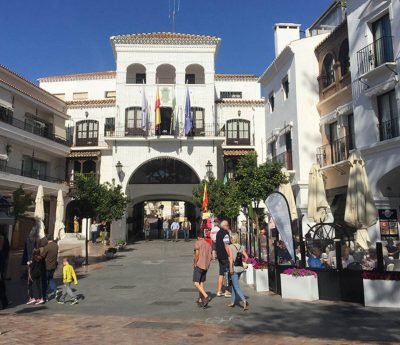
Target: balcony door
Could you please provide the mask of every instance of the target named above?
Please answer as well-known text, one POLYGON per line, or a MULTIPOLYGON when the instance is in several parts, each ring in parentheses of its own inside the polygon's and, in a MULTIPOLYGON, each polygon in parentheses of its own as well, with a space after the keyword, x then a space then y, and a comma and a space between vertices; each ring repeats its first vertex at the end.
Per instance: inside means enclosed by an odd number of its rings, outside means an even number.
POLYGON ((227 121, 227 145, 250 145, 250 121, 239 119, 235 120, 231 120, 227 121))
POLYGON ((399 120, 397 106, 397 102, 395 93, 395 89, 389 92, 382 95, 377 98, 380 138, 381 141, 393 138, 399 136, 399 120))
POLYGON ((194 135, 199 136, 204 136, 205 134, 205 112, 203 108, 196 107, 192 107, 193 120, 194 130, 194 135))
POLYGON ((160 131, 160 135, 171 135, 171 130, 172 112, 172 108, 170 107, 162 107, 160 108, 161 120, 160 131))
POLYGON ((125 134, 128 136, 142 135, 144 134, 144 130, 142 128, 142 122, 141 115, 142 117, 141 111, 141 107, 130 107, 125 109, 125 134))
POLYGON ((393 50, 392 37, 391 24, 389 14, 386 14, 378 20, 372 24, 372 31, 374 42, 375 66, 379 66, 385 63, 394 61, 393 56, 393 50))
POLYGON ((76 146, 97 146, 98 144, 98 121, 94 120, 85 120, 77 122, 76 127, 76 146))

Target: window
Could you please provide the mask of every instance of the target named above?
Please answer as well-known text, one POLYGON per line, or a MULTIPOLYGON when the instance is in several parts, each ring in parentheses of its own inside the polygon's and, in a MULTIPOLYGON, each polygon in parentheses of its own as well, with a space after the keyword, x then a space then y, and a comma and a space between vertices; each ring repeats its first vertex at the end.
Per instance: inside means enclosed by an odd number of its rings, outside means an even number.
POLYGON ((185 83, 188 84, 196 84, 196 81, 195 74, 185 74, 185 83))
POLYGON ((390 21, 389 14, 386 14, 378 20, 372 23, 372 30, 374 45, 375 67, 379 66, 387 62, 394 62, 393 51, 392 34, 390 21))
POLYGON ((274 92, 270 93, 269 98, 268 96, 270 110, 271 114, 274 110, 275 106, 275 102, 274 93, 272 93, 274 92))
POLYGON ((136 135, 143 134, 141 112, 141 107, 130 107, 125 109, 125 129, 126 135, 136 135))
POLYGON ((137 84, 146 84, 146 74, 144 73, 136 73, 135 82, 137 84))
POLYGON ((64 101, 65 99, 65 93, 56 93, 58 94, 53 94, 54 96, 64 101))
POLYGON ((106 136, 109 135, 111 135, 115 130, 115 118, 113 117, 108 117, 110 118, 105 118, 104 132, 106 136))
POLYGON ((391 91, 382 95, 377 97, 378 112, 380 139, 381 141, 390 139, 399 136, 399 120, 398 113, 397 102, 395 94, 395 90, 391 90, 391 91))
POLYGON ((220 97, 221 99, 226 98, 230 99, 231 98, 241 99, 242 97, 242 92, 236 91, 221 91, 220 93, 220 97))
POLYGON ((73 93, 73 100, 84 100, 88 99, 88 92, 77 92, 73 93))
POLYGON ((282 81, 282 87, 284 95, 284 98, 285 100, 288 99, 289 95, 289 83, 288 76, 286 76, 282 81))
POLYGON ((349 150, 351 150, 355 149, 355 135, 354 120, 354 116, 355 115, 352 114, 348 115, 348 140, 349 150))
POLYGON ((196 107, 192 107, 191 109, 193 118, 194 130, 194 134, 198 136, 205 135, 205 122, 204 124, 205 116, 205 110, 202 108, 196 107))
POLYGON ((323 87, 325 88, 329 86, 335 82, 334 60, 334 58, 332 54, 328 54, 324 59, 323 64, 323 73, 322 77, 323 87))
POLYGON ((13 120, 13 111, 12 109, 1 106, 0 107, 0 121, 1 121, 12 124, 13 120))
POLYGON ((76 127, 76 145, 79 146, 97 146, 98 144, 98 121, 94 120, 85 120, 77 122, 76 127))
POLYGON ((22 163, 22 175, 26 177, 29 177, 42 180, 45 180, 47 175, 47 162, 41 161, 29 156, 23 156, 22 163))
POLYGON ((43 137, 49 137, 49 136, 52 132, 52 125, 45 121, 36 117, 33 115, 29 113, 25 113, 25 130, 43 137))
POLYGON ((338 133, 339 129, 338 127, 338 123, 336 120, 336 122, 329 124, 329 140, 331 144, 332 144, 337 141, 339 136, 338 133))
POLYGON ((140 64, 132 64, 127 67, 126 74, 126 83, 129 84, 146 84, 146 68, 144 65, 140 64))
POLYGON ((250 121, 244 120, 238 120, 228 120, 226 128, 227 128, 227 145, 250 145, 250 121))
POLYGON ((342 43, 339 52, 339 58, 341 73, 341 77, 345 76, 349 71, 350 65, 349 48, 349 44, 348 39, 345 39, 342 43))
POLYGON ((105 94, 105 98, 116 98, 116 91, 106 91, 105 94))

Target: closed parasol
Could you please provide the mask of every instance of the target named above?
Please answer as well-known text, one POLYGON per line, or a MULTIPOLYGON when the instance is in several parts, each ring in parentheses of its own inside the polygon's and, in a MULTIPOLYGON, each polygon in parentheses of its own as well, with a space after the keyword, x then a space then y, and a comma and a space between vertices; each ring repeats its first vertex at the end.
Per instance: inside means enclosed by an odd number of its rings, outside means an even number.
POLYGON ((329 205, 327 201, 323 179, 319 164, 314 163, 311 168, 309 175, 308 196, 308 220, 315 222, 321 222, 326 221, 328 217, 329 205))

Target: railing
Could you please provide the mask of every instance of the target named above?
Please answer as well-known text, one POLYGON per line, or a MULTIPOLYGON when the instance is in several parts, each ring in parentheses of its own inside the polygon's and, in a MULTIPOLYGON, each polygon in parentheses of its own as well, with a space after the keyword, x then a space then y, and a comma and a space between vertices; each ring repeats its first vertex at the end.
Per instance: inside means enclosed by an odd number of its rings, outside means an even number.
POLYGON ((327 166, 333 164, 346 160, 349 156, 350 144, 349 136, 345 136, 341 138, 334 141, 330 144, 324 145, 318 148, 316 156, 317 156, 317 160, 321 167, 327 166))
POLYGON ((10 111, 8 112, 0 112, 0 121, 4 122, 17 128, 21 129, 25 131, 64 145, 69 146, 69 142, 64 138, 58 136, 44 129, 40 129, 20 120, 13 117, 13 113, 10 111))
POLYGON ((5 164, 6 163, 1 163, 3 164, 0 164, 0 172, 26 177, 38 180, 45 181, 53 183, 61 183, 65 182, 64 180, 43 174, 36 170, 26 171, 20 168, 11 167, 5 164))
POLYGON ((397 137, 399 137, 399 119, 398 117, 396 118, 392 118, 391 120, 382 122, 378 125, 380 136, 380 140, 382 141, 390 139, 397 137))
POLYGON ((95 173, 96 172, 84 173, 77 172, 68 175, 68 184, 70 187, 74 187, 75 185, 75 177, 76 175, 80 175, 88 177, 89 176, 93 176, 95 177, 97 182, 99 182, 99 174, 95 173))
POLYGON ((288 170, 293 170, 292 156, 292 152, 291 151, 287 151, 272 157, 271 161, 280 163, 288 170))
POLYGON ((393 45, 392 36, 384 36, 365 47, 357 52, 357 57, 359 74, 362 75, 385 63, 390 62, 394 62, 393 45))
POLYGON ((224 137, 225 133, 223 129, 220 129, 218 125, 214 124, 206 124, 196 127, 195 125, 187 136, 185 133, 185 127, 184 123, 180 122, 175 126, 160 124, 157 129, 154 123, 150 123, 147 130, 137 127, 123 127, 117 128, 113 130, 109 130, 105 131, 105 137, 115 137, 119 138, 124 137, 140 137, 163 136, 188 137, 224 137))

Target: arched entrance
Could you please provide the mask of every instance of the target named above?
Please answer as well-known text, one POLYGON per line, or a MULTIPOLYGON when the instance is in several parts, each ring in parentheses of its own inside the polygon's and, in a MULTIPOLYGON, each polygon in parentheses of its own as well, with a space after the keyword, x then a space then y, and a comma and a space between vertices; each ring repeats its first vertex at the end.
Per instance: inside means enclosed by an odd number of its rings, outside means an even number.
POLYGON ((192 236, 196 233, 199 211, 192 202, 192 188, 200 183, 200 179, 197 174, 189 165, 182 161, 174 158, 166 157, 160 157, 146 162, 137 168, 130 177, 127 187, 127 194, 132 202, 128 208, 128 238, 131 240, 143 237, 143 226, 144 218, 147 217, 151 222, 151 237, 154 239, 162 237, 161 234, 162 223, 165 219, 182 221, 186 219, 192 223, 192 236))

